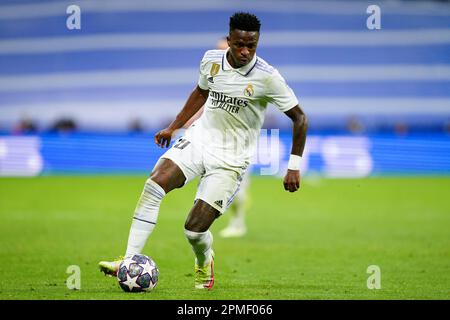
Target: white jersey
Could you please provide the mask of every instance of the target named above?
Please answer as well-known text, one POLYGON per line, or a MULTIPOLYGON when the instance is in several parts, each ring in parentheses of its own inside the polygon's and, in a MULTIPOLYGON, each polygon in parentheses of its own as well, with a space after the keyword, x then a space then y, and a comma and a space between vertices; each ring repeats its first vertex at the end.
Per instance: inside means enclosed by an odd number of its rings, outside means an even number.
POLYGON ((226 56, 228 50, 210 50, 206 52, 201 62, 199 75, 198 86, 205 90, 209 90, 209 96, 206 102, 202 116, 186 131, 186 137, 195 140, 203 145, 203 151, 214 157, 218 158, 229 166, 244 167, 248 165, 256 147, 268 103, 274 104, 280 111, 285 112, 297 105, 298 101, 295 95, 278 71, 263 60, 255 55, 251 62, 240 68, 234 70, 228 62, 226 56))

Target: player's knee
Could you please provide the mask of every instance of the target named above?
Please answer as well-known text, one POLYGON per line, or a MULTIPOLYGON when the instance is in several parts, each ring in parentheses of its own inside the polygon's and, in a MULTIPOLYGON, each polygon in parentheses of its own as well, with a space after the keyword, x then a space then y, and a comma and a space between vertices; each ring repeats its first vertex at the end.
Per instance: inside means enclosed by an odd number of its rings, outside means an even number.
POLYGON ((167 159, 163 159, 163 161, 157 164, 154 169, 150 175, 150 179, 154 181, 165 190, 166 194, 167 193, 176 188, 179 188, 183 186, 186 179, 181 171, 172 161, 167 159))
POLYGON ((198 200, 195 204, 186 220, 184 228, 189 231, 196 232, 203 232, 207 231, 212 224, 216 218, 220 216, 220 212, 202 200, 198 200))
POLYGON ((170 190, 168 186, 168 180, 165 175, 161 174, 157 171, 158 172, 152 172, 152 173, 148 179, 147 181, 152 181, 162 188, 165 192, 166 193, 168 193, 170 190))
POLYGON ((188 231, 195 232, 203 232, 207 231, 212 223, 212 221, 207 221, 212 219, 205 219, 203 214, 198 211, 194 212, 192 210, 185 222, 184 228, 188 231))
POLYGON ((204 232, 208 230, 209 226, 197 219, 189 219, 189 217, 186 221, 184 226, 185 230, 193 232, 204 232))

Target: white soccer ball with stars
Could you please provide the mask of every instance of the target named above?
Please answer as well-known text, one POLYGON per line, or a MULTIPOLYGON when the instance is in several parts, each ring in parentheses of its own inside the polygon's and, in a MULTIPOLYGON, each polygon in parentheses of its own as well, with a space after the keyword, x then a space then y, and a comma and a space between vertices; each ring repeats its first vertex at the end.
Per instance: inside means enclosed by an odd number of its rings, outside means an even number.
POLYGON ((121 263, 118 270, 117 277, 120 287, 127 292, 147 292, 153 290, 158 282, 159 271, 155 262, 149 257, 145 255, 133 255, 133 256, 125 258, 121 263))

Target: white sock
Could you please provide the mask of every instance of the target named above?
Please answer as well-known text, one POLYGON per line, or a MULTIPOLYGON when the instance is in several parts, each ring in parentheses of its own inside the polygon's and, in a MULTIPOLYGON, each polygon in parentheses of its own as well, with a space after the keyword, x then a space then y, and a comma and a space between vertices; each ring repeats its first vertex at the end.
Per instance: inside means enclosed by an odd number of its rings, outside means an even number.
POLYGON ((196 262, 199 267, 203 267, 210 262, 211 258, 211 250, 213 239, 212 233, 208 230, 204 232, 196 232, 190 231, 185 229, 185 233, 186 237, 191 245, 193 250, 196 257, 196 262))
POLYGON ((160 204, 162 199, 166 194, 162 187, 152 180, 148 178, 145 184, 144 189, 137 204, 129 234, 128 243, 125 256, 130 256, 136 254, 140 254, 145 245, 148 238, 152 232, 156 224, 158 216, 160 204))

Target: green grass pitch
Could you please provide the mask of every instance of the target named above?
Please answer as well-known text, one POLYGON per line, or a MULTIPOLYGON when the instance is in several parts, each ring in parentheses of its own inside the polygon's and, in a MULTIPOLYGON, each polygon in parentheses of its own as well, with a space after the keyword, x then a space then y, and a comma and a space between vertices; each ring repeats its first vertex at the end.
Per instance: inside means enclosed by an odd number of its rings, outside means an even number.
POLYGON ((252 178, 248 219, 249 233, 242 239, 221 239, 217 233, 228 222, 226 215, 215 222, 211 230, 215 236, 214 248, 216 253, 216 283, 212 292, 194 291, 193 286, 193 253, 183 234, 184 221, 192 204, 196 188, 195 182, 168 195, 162 203, 157 227, 147 243, 144 253, 154 258, 160 269, 160 279, 155 291, 144 294, 123 293, 114 278, 105 277, 97 269, 98 260, 114 258, 124 252, 133 211, 146 178, 142 176, 102 176, 62 177, 0 178, 0 274, 0 299, 237 299, 450 299, 450 179, 434 177, 401 177, 354 179, 304 179, 301 192, 291 194, 284 191, 280 178, 258 177, 252 178), (68 290, 65 281, 71 275, 65 272, 69 265, 79 265, 81 272, 81 290, 68 290), (367 267, 378 264, 381 271, 381 290, 367 289, 367 267))

